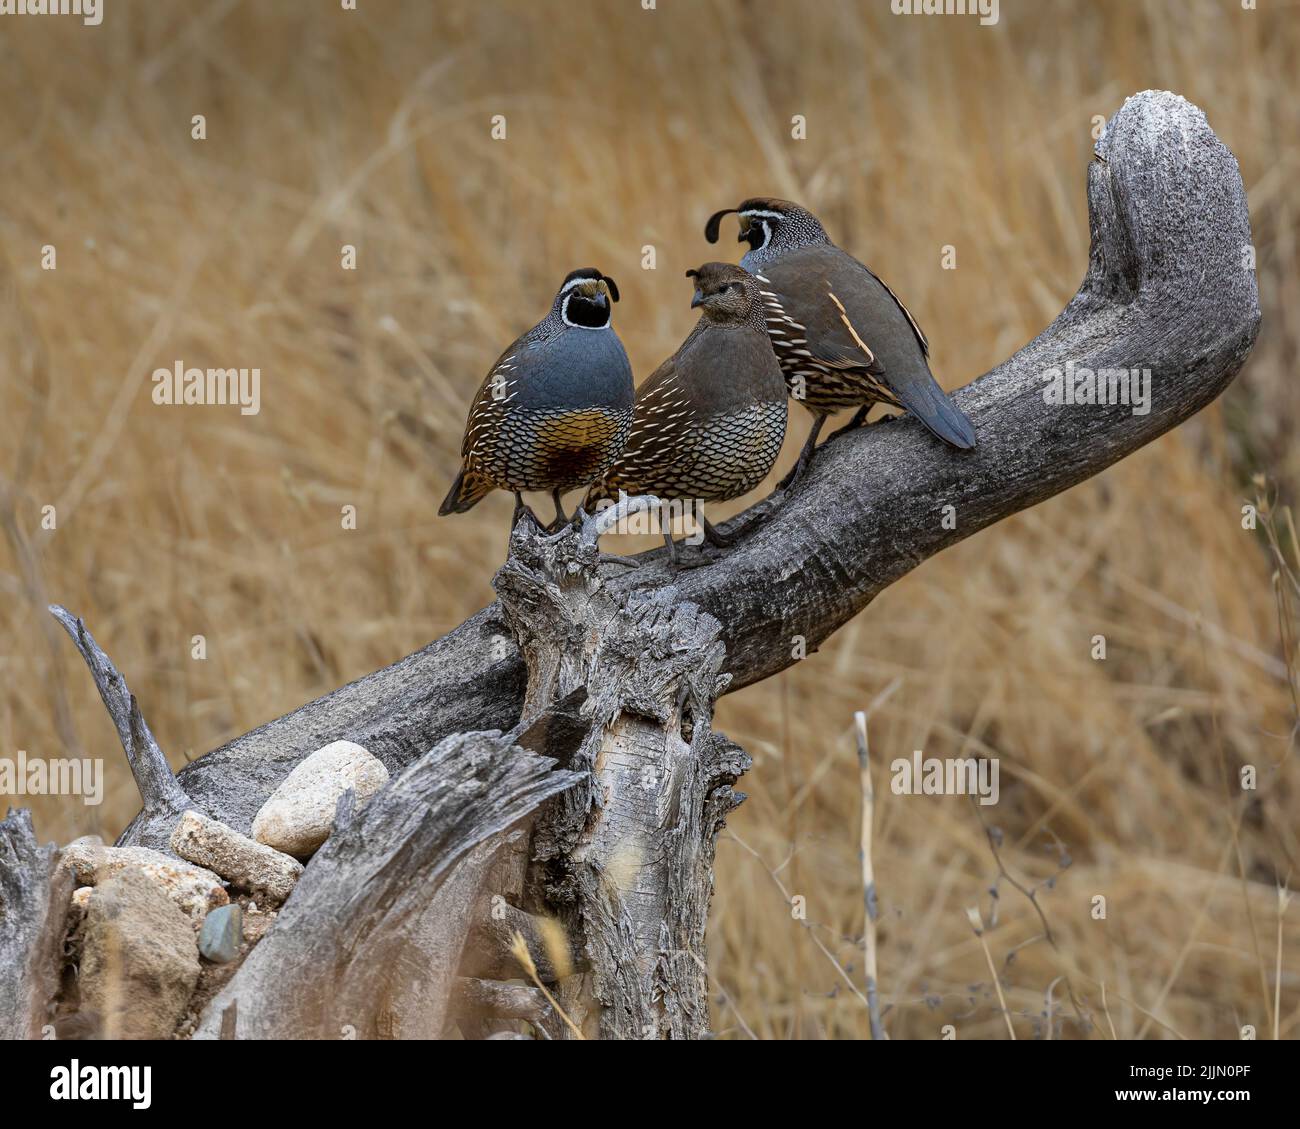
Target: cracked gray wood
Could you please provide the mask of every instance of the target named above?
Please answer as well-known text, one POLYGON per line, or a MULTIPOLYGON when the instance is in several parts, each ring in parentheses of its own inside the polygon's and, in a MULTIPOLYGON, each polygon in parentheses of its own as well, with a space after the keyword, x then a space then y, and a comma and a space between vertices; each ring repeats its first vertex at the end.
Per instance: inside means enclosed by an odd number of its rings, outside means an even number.
POLYGON ((578 777, 519 747, 498 732, 450 736, 400 774, 359 811, 353 811, 351 791, 340 802, 335 830, 311 861, 269 932, 254 948, 228 985, 208 1004, 195 1031, 195 1038, 437 1038, 443 1031, 454 996, 462 950, 481 891, 506 834, 532 815, 542 803, 576 783, 578 777))
POLYGON ((51 1005, 58 988, 63 940, 72 887, 70 874, 57 871, 58 851, 54 845, 38 846, 29 811, 12 809, 0 824, 0 1040, 42 1038, 42 1027, 51 1021, 51 1005))
POLYGON ((511 540, 510 555, 494 580, 506 621, 525 656, 529 674, 523 711, 526 724, 581 692, 580 714, 590 727, 567 762, 583 782, 559 796, 534 825, 532 851, 540 912, 558 917, 586 963, 559 984, 560 1005, 588 1038, 700 1038, 708 1033, 708 994, 704 943, 717 830, 740 798, 731 787, 750 764, 746 753, 710 729, 713 702, 728 680, 719 673, 725 658, 719 623, 668 587, 629 591, 597 576, 599 519, 589 519, 583 530, 542 537, 530 520, 519 523, 511 540))

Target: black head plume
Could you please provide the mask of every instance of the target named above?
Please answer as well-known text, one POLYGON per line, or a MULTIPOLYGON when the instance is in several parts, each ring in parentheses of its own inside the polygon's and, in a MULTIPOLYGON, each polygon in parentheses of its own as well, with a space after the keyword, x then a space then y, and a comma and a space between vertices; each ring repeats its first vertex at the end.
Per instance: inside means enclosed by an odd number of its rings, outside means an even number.
POLYGON ((728 214, 737 214, 740 209, 730 208, 719 211, 711 216, 705 227, 705 238, 712 244, 717 243, 720 233, 720 220, 728 214))
POLYGON ((618 302, 620 299, 619 291, 615 282, 609 275, 602 275, 601 278, 606 284, 608 288, 610 296, 614 302, 618 302))

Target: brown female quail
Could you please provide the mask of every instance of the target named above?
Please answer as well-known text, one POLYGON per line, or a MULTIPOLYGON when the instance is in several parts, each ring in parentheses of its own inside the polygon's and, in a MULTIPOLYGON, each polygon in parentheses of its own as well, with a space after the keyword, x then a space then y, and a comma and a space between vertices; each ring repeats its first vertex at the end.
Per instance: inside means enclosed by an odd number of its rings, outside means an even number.
MULTIPOLYGON (((686 501, 695 504, 706 536, 715 544, 727 543, 703 516, 702 503, 733 499, 755 488, 770 471, 781 448, 787 420, 786 387, 768 336, 757 281, 745 270, 732 264, 708 263, 686 274, 697 283, 691 306, 701 310, 700 320, 682 345, 638 390, 632 428, 626 447, 588 499, 588 508, 601 498, 615 498, 619 492, 654 495, 662 501, 686 501)), ((675 563, 676 553, 671 533, 665 526, 664 538, 675 563)))

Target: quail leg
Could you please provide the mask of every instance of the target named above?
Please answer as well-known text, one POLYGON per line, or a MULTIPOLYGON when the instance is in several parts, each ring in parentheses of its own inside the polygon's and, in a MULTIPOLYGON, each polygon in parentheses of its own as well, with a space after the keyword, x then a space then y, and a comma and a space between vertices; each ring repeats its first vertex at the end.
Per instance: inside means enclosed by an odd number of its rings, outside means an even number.
POLYGON ((857 429, 865 424, 867 416, 874 404, 868 403, 860 407, 855 413, 848 424, 834 431, 828 438, 828 442, 847 432, 857 429))
POLYGON ((708 520, 701 509, 698 516, 702 526, 706 540, 712 545, 719 548, 726 548, 735 543, 736 534, 724 534, 717 530, 708 520))
POLYGON ((553 532, 560 530, 565 525, 569 523, 569 517, 564 513, 561 496, 561 492, 559 488, 555 488, 550 492, 555 506, 556 514, 552 522, 548 527, 548 531, 553 532))
POLYGON ((524 503, 521 492, 515 491, 516 503, 512 518, 510 534, 507 539, 507 555, 509 555, 509 548, 515 529, 519 523, 526 515, 537 529, 542 529, 541 522, 529 506, 524 503))
POLYGON ((669 557, 670 566, 675 569, 679 566, 679 560, 671 531, 665 527, 663 534, 669 557))
POLYGON ((800 455, 795 465, 787 475, 781 480, 776 489, 777 494, 786 491, 801 477, 812 457, 819 434, 828 417, 824 414, 817 414, 800 455))
POLYGON ((691 569, 707 566, 712 563, 714 559, 707 555, 702 548, 694 547, 694 552, 689 555, 679 554, 670 531, 665 528, 664 537, 669 553, 670 567, 675 571, 691 569))

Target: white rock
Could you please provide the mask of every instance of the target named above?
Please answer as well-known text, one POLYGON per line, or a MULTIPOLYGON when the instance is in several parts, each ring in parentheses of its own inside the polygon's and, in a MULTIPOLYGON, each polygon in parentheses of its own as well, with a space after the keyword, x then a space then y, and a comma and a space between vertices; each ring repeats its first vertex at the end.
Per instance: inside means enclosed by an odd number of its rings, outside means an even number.
POLYGON ((68 846, 104 846, 104 841, 101 836, 94 834, 83 836, 72 841, 68 846))
POLYGON ((255 841, 224 824, 195 811, 187 811, 182 816, 170 838, 170 846, 181 857, 215 872, 236 886, 264 895, 273 903, 282 902, 288 897, 302 872, 303 865, 287 854, 255 841))
POLYGON ((338 800, 348 789, 353 790, 358 809, 388 781, 389 773, 380 761, 359 745, 345 741, 336 741, 317 750, 296 766, 263 805, 252 823, 253 838, 261 843, 300 858, 307 858, 323 843, 330 833, 338 800))
POLYGON ((71 872, 78 886, 94 886, 104 879, 130 871, 140 872, 156 885, 198 926, 209 909, 229 903, 229 897, 219 875, 159 852, 141 847, 114 847, 78 842, 64 847, 60 854, 60 867, 71 872))

